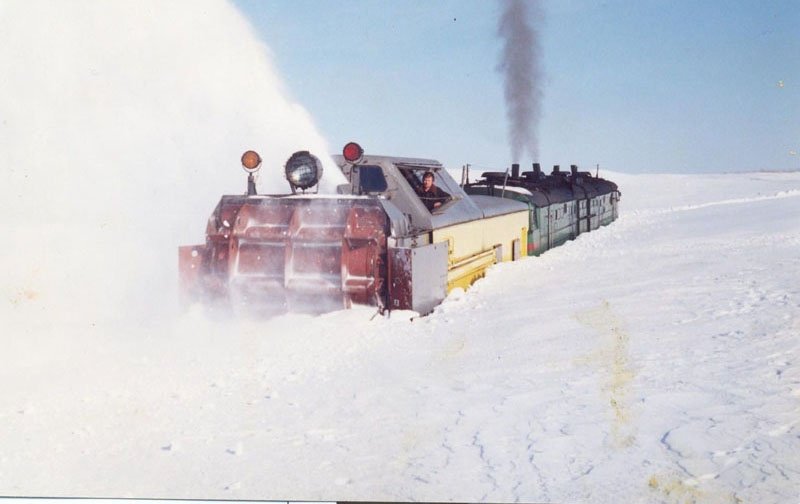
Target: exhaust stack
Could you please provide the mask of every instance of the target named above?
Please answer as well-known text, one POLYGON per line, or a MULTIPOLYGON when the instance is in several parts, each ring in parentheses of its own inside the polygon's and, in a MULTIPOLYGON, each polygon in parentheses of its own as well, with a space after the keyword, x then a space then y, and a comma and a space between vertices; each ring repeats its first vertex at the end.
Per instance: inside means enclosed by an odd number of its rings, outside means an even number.
POLYGON ((511 177, 514 178, 519 178, 519 171, 520 165, 517 163, 513 163, 511 166, 511 177))

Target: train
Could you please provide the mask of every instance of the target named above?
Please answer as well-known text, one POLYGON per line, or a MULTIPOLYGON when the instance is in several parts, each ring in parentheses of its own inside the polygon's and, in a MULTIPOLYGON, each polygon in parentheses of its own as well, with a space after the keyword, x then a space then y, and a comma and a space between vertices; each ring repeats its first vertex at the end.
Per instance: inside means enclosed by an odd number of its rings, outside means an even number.
POLYGON ((222 196, 207 222, 205 244, 179 246, 178 256, 181 297, 184 304, 197 303, 255 315, 301 312, 319 313, 368 304, 383 313, 404 309, 427 315, 454 289, 467 288, 483 276, 492 265, 536 255, 616 220, 621 192, 616 184, 573 166, 568 174, 556 167, 546 176, 535 163, 530 171, 520 173, 517 163, 504 172, 484 172, 479 180, 457 182, 438 160, 366 154, 358 143, 350 142, 333 159, 348 182, 337 187, 336 194, 319 194, 318 189, 323 167, 319 159, 308 151, 296 151, 282 167, 291 190, 284 194, 258 194, 254 175, 261 167, 261 157, 254 151, 246 151, 240 160, 248 178, 246 194, 222 196), (434 181, 439 201, 433 206, 427 199, 428 177, 434 181))
POLYGON ((528 246, 528 255, 537 255, 575 238, 579 235, 609 224, 618 218, 618 205, 621 195, 617 184, 586 171, 581 172, 576 165, 571 165, 569 173, 560 170, 560 165, 555 165, 550 175, 543 173, 539 163, 532 163, 532 170, 520 173, 518 164, 512 164, 509 172, 484 172, 478 181, 464 184, 465 193, 472 195, 485 195, 507 198, 528 203, 530 207, 530 218, 528 246))

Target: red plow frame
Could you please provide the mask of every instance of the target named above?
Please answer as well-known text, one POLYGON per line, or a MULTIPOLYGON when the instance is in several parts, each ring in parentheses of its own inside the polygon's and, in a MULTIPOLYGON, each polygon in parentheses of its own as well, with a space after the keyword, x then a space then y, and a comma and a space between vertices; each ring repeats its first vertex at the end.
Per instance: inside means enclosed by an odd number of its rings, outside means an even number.
POLYGON ((288 311, 321 312, 350 307, 353 303, 372 305, 384 310, 387 300, 387 236, 389 232, 389 221, 379 201, 367 198, 317 197, 262 197, 224 196, 208 221, 206 245, 179 247, 179 267, 182 298, 185 303, 217 303, 256 314, 269 314, 288 311))

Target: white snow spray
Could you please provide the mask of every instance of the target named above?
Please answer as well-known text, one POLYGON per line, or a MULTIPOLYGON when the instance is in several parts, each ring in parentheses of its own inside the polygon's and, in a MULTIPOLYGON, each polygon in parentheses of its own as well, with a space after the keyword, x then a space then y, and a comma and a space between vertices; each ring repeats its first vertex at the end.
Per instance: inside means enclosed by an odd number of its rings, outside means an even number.
POLYGON ((538 124, 541 112, 542 88, 542 71, 540 59, 541 52, 537 22, 543 18, 537 1, 511 0, 501 0, 502 11, 498 25, 498 34, 503 41, 500 63, 497 68, 504 76, 504 91, 507 113, 512 160, 517 163, 526 150, 534 161, 538 159, 538 124))
POLYGON ((80 0, 70 2, 52 1, 0 3, 0 165, 3 171, 1 224, 5 237, 0 256, 3 266, 0 288, 0 313, 34 323, 55 325, 65 321, 88 324, 101 319, 145 320, 176 305, 177 245, 203 242, 206 220, 222 194, 244 193, 247 179, 238 162, 242 152, 255 148, 263 158, 259 192, 287 191, 282 165, 294 150, 311 150, 326 163, 323 191, 340 182, 328 156, 328 148, 305 110, 287 98, 270 60, 268 49, 259 41, 245 18, 228 2, 217 0, 188 1, 122 0, 111 2, 80 0))

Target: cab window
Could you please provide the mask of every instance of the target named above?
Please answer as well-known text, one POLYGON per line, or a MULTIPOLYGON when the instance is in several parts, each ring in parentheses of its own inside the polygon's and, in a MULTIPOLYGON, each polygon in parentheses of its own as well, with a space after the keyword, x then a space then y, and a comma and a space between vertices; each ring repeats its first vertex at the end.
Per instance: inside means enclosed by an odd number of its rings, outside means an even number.
POLYGON ((422 186, 422 176, 425 170, 416 170, 408 168, 400 168, 398 169, 415 192, 422 186))
POLYGON ((359 166, 359 194, 372 193, 378 193, 386 191, 388 186, 382 169, 378 166, 364 165, 359 166))

